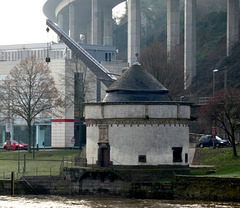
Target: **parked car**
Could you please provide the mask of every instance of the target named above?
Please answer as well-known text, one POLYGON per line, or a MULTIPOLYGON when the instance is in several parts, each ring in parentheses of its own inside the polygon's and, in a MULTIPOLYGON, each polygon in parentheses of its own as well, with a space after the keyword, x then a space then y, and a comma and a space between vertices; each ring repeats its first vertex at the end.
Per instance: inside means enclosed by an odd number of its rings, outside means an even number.
POLYGON ((3 144, 3 148, 7 150, 8 149, 12 150, 16 150, 20 149, 18 150, 23 150, 24 148, 24 150, 28 149, 28 144, 24 143, 25 142, 19 141, 20 142, 13 140, 8 140, 3 144))
POLYGON ((213 147, 213 140, 214 142, 214 146, 217 147, 223 147, 230 146, 230 145, 229 141, 223 139, 218 136, 217 135, 214 141, 212 135, 204 135, 206 136, 202 136, 199 140, 199 146, 200 148, 207 147, 213 147))

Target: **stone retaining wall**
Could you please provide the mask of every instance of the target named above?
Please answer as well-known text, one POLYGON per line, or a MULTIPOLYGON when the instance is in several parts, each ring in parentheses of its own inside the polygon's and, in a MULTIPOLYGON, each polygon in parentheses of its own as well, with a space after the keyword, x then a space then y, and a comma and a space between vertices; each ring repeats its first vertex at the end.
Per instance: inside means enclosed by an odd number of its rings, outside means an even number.
POLYGON ((179 176, 175 176, 175 181, 174 179, 173 187, 174 199, 185 200, 194 200, 215 201, 240 201, 240 178, 229 178, 211 177, 179 176))
MULTIPOLYGON (((124 181, 116 175, 111 172, 79 172, 78 174, 76 169, 75 171, 69 171, 68 175, 66 171, 62 176, 50 176, 27 177, 24 179, 30 184, 31 188, 22 181, 15 182, 15 194, 35 194, 34 191, 38 194, 67 195, 83 195, 106 196, 130 197, 141 198, 170 199, 183 200, 223 201, 240 201, 240 178, 230 178, 208 177, 185 176, 175 175, 172 183, 169 183, 145 181, 140 182, 134 181, 124 181)), ((11 186, 10 181, 0 181, 0 194, 5 195, 10 195, 11 191, 11 186)))
POLYGON ((16 192, 19 192, 20 189, 22 193, 31 194, 41 194, 64 195, 83 195, 106 196, 128 197, 143 198, 173 199, 172 184, 170 183, 165 183, 146 181, 134 181, 124 180, 122 176, 110 171, 86 171, 73 169, 71 170, 66 170, 62 172, 61 176, 40 176, 24 177, 25 181, 23 180, 16 182, 18 184, 16 192))
MULTIPOLYGON (((69 191, 71 182, 66 180, 60 180, 62 179, 58 176, 26 176, 24 177, 26 181, 25 184, 25 186, 29 192, 31 192, 34 194, 50 194, 54 195, 61 194, 61 190, 63 193, 63 189, 65 194, 71 194, 70 189, 69 191)), ((21 179, 22 183, 24 183, 23 179, 22 181, 21 179)))

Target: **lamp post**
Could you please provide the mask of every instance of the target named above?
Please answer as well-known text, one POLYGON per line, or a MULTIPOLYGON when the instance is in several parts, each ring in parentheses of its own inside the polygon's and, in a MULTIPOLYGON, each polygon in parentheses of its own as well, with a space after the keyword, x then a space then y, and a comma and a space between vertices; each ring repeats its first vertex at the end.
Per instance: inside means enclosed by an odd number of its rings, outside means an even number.
POLYGON ((35 134, 36 136, 35 127, 35 119, 34 117, 32 128, 31 126, 32 130, 32 134, 31 132, 32 136, 32 138, 33 144, 32 142, 33 148, 33 159, 35 159, 35 134))
MULTIPOLYGON (((219 71, 223 71, 224 73, 224 89, 226 92, 227 86, 227 75, 228 71, 226 68, 222 70, 214 69, 213 72, 213 99, 215 95, 215 73, 219 71)), ((227 138, 227 134, 226 130, 224 130, 225 132, 225 139, 227 138)), ((213 128, 215 128, 215 124, 213 121, 213 128)), ((225 124, 226 122, 226 118, 224 118, 225 123, 224 121, 225 124)))
MULTIPOLYGON (((212 132, 213 147, 214 149, 215 147, 215 142, 216 130, 214 129, 216 129, 215 125, 215 121, 213 121, 212 132), (214 130, 214 134, 213 132, 214 130)), ((215 73, 218 72, 218 69, 214 69, 213 72, 213 99, 215 95, 215 73)))
MULTIPOLYGON (((224 96, 226 96, 227 88, 227 71, 228 73, 227 69, 224 69, 224 96)), ((224 127, 224 132, 225 140, 227 140, 227 134, 226 127, 224 127)), ((224 122, 226 126, 227 119, 226 121, 226 117, 224 114, 224 122)))
POLYGON ((227 87, 227 70, 225 68, 224 73, 224 89, 228 88, 227 87))
POLYGON ((218 69, 214 69, 213 72, 213 99, 215 95, 215 73, 218 72, 218 69))
MULTIPOLYGON (((20 149, 18 145, 18 173, 20 173, 20 149)), ((18 144, 20 144, 20 139, 19 135, 17 136, 18 140, 18 144)))

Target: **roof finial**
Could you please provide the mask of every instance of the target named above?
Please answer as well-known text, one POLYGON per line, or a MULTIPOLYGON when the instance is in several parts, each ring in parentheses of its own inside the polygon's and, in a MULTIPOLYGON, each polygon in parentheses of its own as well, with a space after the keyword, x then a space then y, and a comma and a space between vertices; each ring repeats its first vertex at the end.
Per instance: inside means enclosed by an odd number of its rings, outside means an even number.
POLYGON ((142 65, 138 62, 138 58, 139 54, 137 53, 135 53, 136 58, 136 62, 132 65, 142 65))
POLYGON ((137 53, 135 53, 136 59, 138 63, 138 58, 139 54, 137 53))

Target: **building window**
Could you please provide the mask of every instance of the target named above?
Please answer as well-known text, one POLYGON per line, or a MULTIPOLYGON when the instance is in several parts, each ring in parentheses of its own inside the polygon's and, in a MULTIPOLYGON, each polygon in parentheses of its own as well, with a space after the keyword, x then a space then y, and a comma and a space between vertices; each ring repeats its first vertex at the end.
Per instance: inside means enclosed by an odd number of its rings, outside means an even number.
POLYGON ((185 153, 185 163, 188 163, 188 153, 185 153))
POLYGON ((108 53, 105 53, 105 60, 107 63, 108 59, 108 53))
POLYGON ((146 155, 139 155, 138 158, 138 162, 141 162, 146 163, 146 155))
POLYGON ((105 61, 107 62, 111 62, 112 60, 112 53, 105 53, 105 61))
POLYGON ((172 148, 173 152, 173 162, 182 162, 182 147, 174 147, 172 148))
POLYGON ((111 62, 112 58, 112 54, 110 52, 109 54, 109 62, 111 62))

